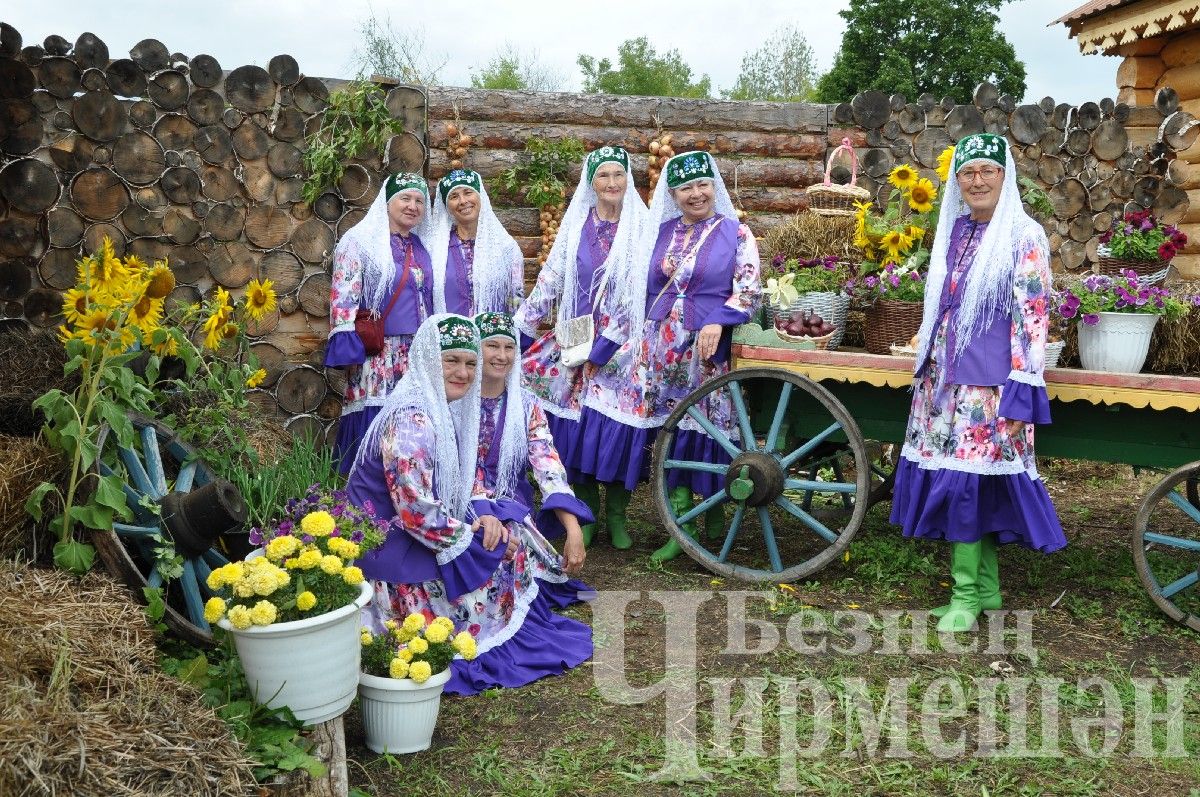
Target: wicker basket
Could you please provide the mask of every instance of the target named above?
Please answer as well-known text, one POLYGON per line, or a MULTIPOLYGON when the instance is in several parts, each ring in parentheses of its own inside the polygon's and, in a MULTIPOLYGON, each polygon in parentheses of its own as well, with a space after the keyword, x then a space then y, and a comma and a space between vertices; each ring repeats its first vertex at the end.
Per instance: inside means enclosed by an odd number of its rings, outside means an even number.
POLYGON ((1054 368, 1058 367, 1060 357, 1065 346, 1065 341, 1052 341, 1046 343, 1045 347, 1044 364, 1044 368, 1054 368))
POLYGON ((808 187, 806 193, 810 211, 819 215, 832 216, 853 216, 856 212, 854 202, 864 202, 870 199, 871 193, 867 190, 856 185, 857 177, 857 159, 849 138, 843 138, 841 144, 832 151, 828 159, 823 181, 808 187), (834 159, 842 151, 847 152, 851 163, 851 181, 848 185, 832 184, 831 171, 834 159))
POLYGON ((1161 260, 1153 261, 1135 260, 1119 258, 1100 252, 1094 273, 1112 277, 1121 277, 1123 271, 1131 270, 1135 272, 1139 282, 1150 285, 1162 282, 1166 277, 1170 268, 1170 262, 1161 260))
POLYGON ((923 302, 913 302, 893 300, 879 300, 865 310, 865 348, 869 353, 886 355, 891 353, 892 344, 905 345, 920 330, 923 314, 923 302))
POLYGON ((836 331, 823 336, 816 337, 804 336, 796 336, 790 335, 776 328, 775 331, 777 336, 784 341, 799 343, 804 342, 809 342, 813 344, 816 349, 827 350, 831 349, 830 343, 837 333, 836 331))
POLYGON ((790 307, 793 312, 797 311, 810 310, 820 316, 835 328, 832 339, 827 348, 831 350, 837 350, 841 343, 845 333, 846 323, 850 302, 850 298, 847 294, 830 292, 807 292, 799 295, 790 307))

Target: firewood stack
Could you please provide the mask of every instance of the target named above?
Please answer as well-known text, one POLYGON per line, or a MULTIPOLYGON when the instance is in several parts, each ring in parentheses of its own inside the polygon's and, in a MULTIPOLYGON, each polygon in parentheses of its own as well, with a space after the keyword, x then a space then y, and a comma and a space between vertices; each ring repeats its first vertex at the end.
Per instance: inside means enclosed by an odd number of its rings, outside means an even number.
POLYGON ((196 301, 219 284, 236 293, 254 277, 271 279, 279 295, 279 311, 250 328, 252 347, 269 376, 254 398, 268 412, 285 417, 288 428, 331 437, 340 409, 342 373, 323 369, 330 287, 330 263, 336 239, 360 219, 377 192, 383 170, 424 170, 425 98, 423 91, 405 86, 389 86, 387 105, 409 131, 392 139, 385 153, 373 153, 350 164, 340 182, 309 205, 302 201, 304 136, 318 128, 332 88, 341 82, 304 76, 290 54, 271 58, 266 68, 248 65, 226 72, 212 55, 183 56, 151 38, 140 42, 123 58, 93 34, 85 33, 73 43, 57 35, 27 46, 12 26, 0 26, 0 318, 21 319, 38 328, 61 324, 61 292, 75 284, 75 261, 110 237, 118 254, 133 253, 146 260, 167 258, 178 282, 176 301, 196 301))

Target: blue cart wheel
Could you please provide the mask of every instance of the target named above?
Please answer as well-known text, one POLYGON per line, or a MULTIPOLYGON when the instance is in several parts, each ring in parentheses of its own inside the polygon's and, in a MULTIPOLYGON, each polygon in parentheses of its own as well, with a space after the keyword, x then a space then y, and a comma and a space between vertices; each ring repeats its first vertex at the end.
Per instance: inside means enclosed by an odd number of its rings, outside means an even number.
POLYGON ((780 369, 740 369, 707 382, 677 405, 659 432, 653 454, 652 493, 664 525, 688 555, 712 572, 751 581, 793 581, 815 573, 843 554, 859 527, 872 501, 872 490, 884 481, 872 472, 872 460, 858 427, 843 405, 823 386, 803 376, 780 369), (721 448, 720 462, 696 461, 679 452, 674 444, 681 430, 704 430, 721 448), (687 483, 696 473, 707 475, 716 492, 700 496, 689 509, 671 501, 672 486, 687 483), (704 410, 718 404, 730 406, 733 429, 729 434, 713 425, 704 410))
POLYGON ((133 519, 114 522, 111 531, 95 531, 92 538, 105 569, 122 580, 141 600, 143 587, 162 587, 168 603, 164 622, 181 637, 196 645, 212 644, 211 628, 204 617, 204 604, 212 594, 206 583, 210 571, 229 562, 221 546, 221 534, 245 524, 247 512, 239 492, 229 482, 216 478, 207 465, 198 459, 194 450, 165 425, 143 416, 131 415, 137 443, 129 447, 119 445, 107 426, 102 428, 97 445, 101 453, 96 469, 102 475, 116 474, 123 480, 123 490, 133 519), (173 543, 176 554, 183 558, 182 575, 165 582, 159 569, 160 549, 154 535, 173 543))
POLYGON ((1133 555, 1138 574, 1152 601, 1170 618, 1200 632, 1200 498, 1197 494, 1197 485, 1200 481, 1200 462, 1195 462, 1171 472, 1145 497, 1136 518, 1133 539, 1133 555))

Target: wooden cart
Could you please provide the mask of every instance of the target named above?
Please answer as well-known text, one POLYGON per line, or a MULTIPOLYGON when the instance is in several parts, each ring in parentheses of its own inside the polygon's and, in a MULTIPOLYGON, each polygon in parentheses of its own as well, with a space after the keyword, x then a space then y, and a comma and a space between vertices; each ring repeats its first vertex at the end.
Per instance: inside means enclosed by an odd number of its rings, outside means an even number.
MULTIPOLYGON (((845 552, 873 502, 890 498, 890 480, 911 405, 912 358, 734 344, 732 372, 701 386, 674 409, 656 441, 652 469, 653 495, 666 527, 690 556, 714 572, 756 581, 794 581, 817 571, 845 552), (673 472, 704 471, 722 476, 726 488, 676 517, 665 496, 673 472), (730 465, 674 460, 667 457, 678 428, 689 418, 715 438, 730 456, 730 465), (697 407, 717 391, 728 391, 738 434, 731 439, 711 426, 697 407), (723 528, 705 528, 695 540, 680 527, 718 507, 725 507, 723 528)), ((1038 456, 1096 460, 1171 472, 1145 497, 1131 533, 1137 572, 1152 600, 1169 616, 1200 631, 1200 498, 1197 494, 1200 456, 1200 378, 1051 369, 1045 372, 1053 423, 1035 430, 1038 456)))

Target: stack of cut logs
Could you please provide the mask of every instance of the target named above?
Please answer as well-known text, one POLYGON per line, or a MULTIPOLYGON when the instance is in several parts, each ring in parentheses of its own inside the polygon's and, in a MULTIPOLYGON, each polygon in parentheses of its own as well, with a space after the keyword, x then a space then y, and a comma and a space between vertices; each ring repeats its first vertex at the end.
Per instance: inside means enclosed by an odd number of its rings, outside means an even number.
POLYGON ((887 193, 886 177, 893 165, 910 159, 928 176, 932 176, 938 153, 966 134, 985 131, 1007 136, 1020 174, 1034 180, 1047 191, 1053 204, 1053 215, 1043 220, 1058 269, 1080 270, 1095 262, 1101 235, 1124 209, 1151 208, 1163 219, 1178 224, 1188 213, 1188 195, 1172 183, 1169 166, 1175 152, 1188 148, 1200 132, 1192 116, 1179 110, 1171 91, 1163 92, 1154 106, 1134 108, 1107 99, 1074 107, 1047 97, 1035 104, 1017 105, 1011 96, 1001 95, 993 84, 983 82, 975 91, 973 105, 959 105, 924 95, 912 104, 900 96, 868 91, 833 109, 834 122, 867 128, 867 150, 859 153, 863 170, 858 183, 881 197, 887 193), (1152 137, 1137 132, 1140 127, 1154 130, 1152 137))
POLYGON ((167 259, 179 283, 172 299, 192 303, 219 284, 237 293, 252 277, 271 279, 279 295, 279 311, 251 327, 252 349, 269 376, 253 397, 268 411, 286 416, 289 429, 328 436, 340 410, 342 372, 325 370, 322 363, 330 296, 330 261, 336 239, 361 218, 375 196, 382 168, 423 169, 425 110, 424 92, 405 87, 391 88, 387 105, 420 135, 398 135, 383 153, 371 153, 349 165, 341 181, 310 205, 302 203, 304 137, 318 128, 334 82, 304 76, 290 55, 272 57, 267 67, 241 66, 226 73, 212 55, 183 56, 151 38, 140 42, 124 57, 112 57, 103 41, 86 32, 73 43, 57 35, 26 47, 13 27, 0 23, 0 317, 51 329, 61 322, 61 292, 75 284, 75 261, 110 238, 118 253, 167 259))

